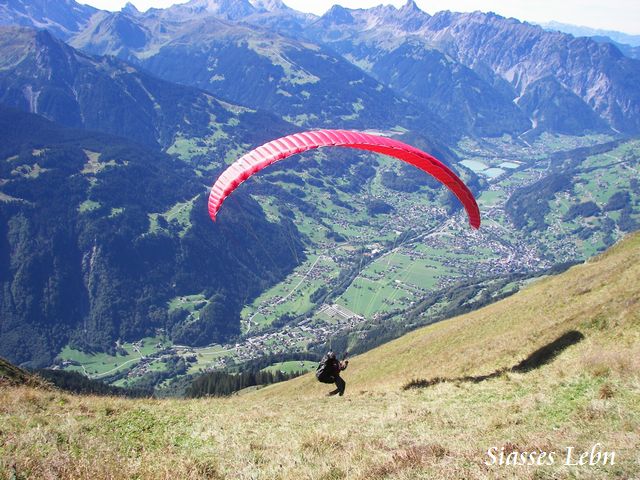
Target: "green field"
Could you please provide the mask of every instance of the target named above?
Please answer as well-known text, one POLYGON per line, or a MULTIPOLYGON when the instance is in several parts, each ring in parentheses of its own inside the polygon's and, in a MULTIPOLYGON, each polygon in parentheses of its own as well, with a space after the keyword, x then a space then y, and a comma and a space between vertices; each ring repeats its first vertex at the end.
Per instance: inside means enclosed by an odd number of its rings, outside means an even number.
POLYGON ((282 282, 266 291, 251 304, 246 306, 240 314, 245 322, 250 321, 258 327, 267 326, 276 319, 285 314, 300 315, 309 311, 314 305, 310 300, 310 296, 319 288, 332 280, 337 274, 337 266, 331 258, 325 255, 308 255, 306 262, 297 267, 295 271, 282 282))
POLYGON ((95 210, 101 207, 101 204, 92 200, 86 200, 80 204, 78 208, 78 211, 82 213, 88 212, 94 210, 95 210))
POLYGON ((279 371, 284 373, 305 372, 315 370, 318 364, 317 362, 307 361, 286 361, 277 363, 263 369, 263 371, 269 371, 275 373, 279 371))
MULTIPOLYGON (((431 257, 421 258, 412 258, 401 252, 396 251, 377 260, 365 268, 362 272, 339 299, 338 303, 367 318, 371 318, 376 313, 400 309, 405 309, 422 295, 424 291, 433 288, 441 277, 452 274, 441 262, 442 258, 437 251, 433 251, 431 257)), ((420 246, 420 250, 429 252, 428 248, 420 246)))
POLYGON ((193 295, 186 295, 173 298, 169 303, 168 311, 171 312, 178 309, 183 309, 188 311, 192 313, 195 311, 200 309, 206 305, 207 301, 203 294, 195 294, 193 295))
POLYGON ((192 374, 202 373, 205 368, 211 367, 214 362, 223 358, 232 358, 234 354, 234 350, 226 349, 220 345, 215 345, 207 347, 194 349, 197 361, 189 365, 187 373, 192 374))
POLYGON ((130 342, 121 344, 121 350, 126 351, 126 355, 119 354, 114 356, 103 353, 91 354, 83 352, 67 347, 56 357, 62 362, 70 361, 81 365, 67 365, 66 369, 84 373, 93 378, 114 374, 121 370, 130 368, 139 362, 141 358, 156 353, 159 349, 156 345, 161 344, 165 347, 169 345, 164 338, 156 337, 147 337, 135 342, 139 347, 130 342))
POLYGON ((497 204, 504 199, 505 194, 501 191, 495 190, 489 191, 484 191, 478 200, 479 204, 485 206, 491 206, 497 204))

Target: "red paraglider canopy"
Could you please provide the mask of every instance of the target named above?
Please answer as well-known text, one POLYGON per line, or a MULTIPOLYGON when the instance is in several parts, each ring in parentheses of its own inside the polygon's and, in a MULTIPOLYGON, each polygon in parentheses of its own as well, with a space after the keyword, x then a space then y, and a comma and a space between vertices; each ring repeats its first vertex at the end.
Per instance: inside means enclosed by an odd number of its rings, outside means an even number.
POLYGON ((208 203, 209 214, 214 221, 219 210, 226 197, 248 178, 271 164, 293 155, 317 148, 330 146, 360 149, 388 155, 404 161, 430 174, 442 183, 461 201, 468 215, 470 225, 477 230, 480 226, 480 214, 475 198, 463 181, 444 164, 432 156, 414 147, 393 139, 361 132, 340 130, 316 130, 293 134, 269 142, 247 153, 227 168, 216 181, 211 190, 208 203))

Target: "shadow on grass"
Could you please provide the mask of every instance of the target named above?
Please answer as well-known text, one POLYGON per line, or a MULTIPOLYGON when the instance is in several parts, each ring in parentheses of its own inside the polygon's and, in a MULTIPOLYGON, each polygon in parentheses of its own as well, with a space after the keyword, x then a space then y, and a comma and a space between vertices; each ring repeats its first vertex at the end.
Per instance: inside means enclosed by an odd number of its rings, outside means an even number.
POLYGON ((585 337, 580 331, 572 330, 565 333, 556 339, 533 352, 522 361, 514 366, 502 368, 486 375, 468 376, 450 378, 446 377, 435 377, 431 379, 420 379, 412 380, 403 386, 403 390, 428 387, 445 382, 450 382, 457 383, 462 382, 479 383, 483 381, 498 377, 508 372, 525 373, 541 367, 549 363, 567 348, 582 341, 585 337))

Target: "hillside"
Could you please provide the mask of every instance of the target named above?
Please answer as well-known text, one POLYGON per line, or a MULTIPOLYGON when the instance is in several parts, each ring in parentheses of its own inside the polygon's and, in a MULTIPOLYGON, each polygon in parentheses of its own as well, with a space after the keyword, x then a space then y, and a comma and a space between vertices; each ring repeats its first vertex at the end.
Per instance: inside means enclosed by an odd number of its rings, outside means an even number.
POLYGON ((409 0, 400 9, 386 4, 367 9, 351 9, 335 6, 319 18, 296 11, 279 2, 250 2, 246 0, 192 0, 187 3, 140 12, 130 4, 118 12, 95 10, 68 0, 64 2, 15 0, 0 8, 0 24, 15 24, 44 28, 87 53, 113 55, 143 67, 162 79, 198 87, 237 103, 273 112, 302 127, 332 125, 347 128, 392 128, 398 125, 436 139, 446 138, 450 142, 468 135, 499 137, 503 134, 519 135, 526 131, 583 134, 588 132, 638 134, 638 80, 640 64, 611 43, 570 35, 490 13, 460 13, 445 11, 430 15, 409 0))
POLYGON ((319 43, 331 46, 346 58, 350 59, 382 83, 440 113, 444 111, 445 120, 456 114, 447 111, 448 105, 467 106, 456 115, 467 131, 475 131, 481 135, 496 136, 496 130, 516 131, 529 121, 534 129, 563 132, 604 130, 609 127, 629 133, 638 132, 638 91, 626 81, 639 75, 640 69, 638 61, 626 57, 613 45, 557 32, 546 32, 542 28, 491 13, 461 13, 442 11, 430 16, 421 10, 410 0, 401 8, 382 6, 366 9, 348 9, 336 6, 308 27, 310 38, 319 43), (506 114, 511 122, 500 123, 497 118, 499 112, 506 114), (570 122, 558 115, 558 110, 571 118, 570 122), (529 97, 526 103, 519 101, 523 95, 529 97), (507 109, 507 100, 517 105, 507 109))
POLYGON ((354 359, 346 373, 347 394, 344 398, 322 397, 327 388, 308 376, 229 399, 208 399, 189 401, 129 400, 74 396, 40 391, 29 387, 0 387, 1 425, 0 473, 5 477, 112 478, 369 478, 636 478, 640 473, 637 454, 640 443, 640 397, 638 391, 640 364, 640 288, 640 233, 628 237, 604 254, 557 276, 537 281, 514 296, 480 310, 417 331, 354 359), (579 332, 573 343, 555 357, 524 373, 509 372, 484 380, 445 382, 426 388, 402 390, 410 380, 483 375, 514 365, 569 331, 579 332), (553 452, 554 464, 540 466, 492 465, 488 450, 495 452, 553 452), (596 451, 615 452, 614 465, 578 465, 578 452, 590 452, 595 445, 596 451), (568 447, 572 452, 566 464, 568 447))
POLYGON ((46 0, 8 0, 0 3, 0 25, 10 25, 15 24, 42 29, 45 28, 61 38, 67 38, 74 33, 80 31, 98 10, 88 5, 78 3, 72 0, 57 0, 53 2, 46 0))
MULTIPOLYGON (((200 179, 185 163, 165 154, 118 137, 65 128, 40 117, 0 106, 0 354, 19 364, 38 367, 51 365, 54 357, 68 343, 93 351, 115 350, 115 341, 141 338, 163 328, 177 342, 205 343, 217 336, 221 338, 238 329, 241 301, 284 277, 295 263, 297 240, 288 224, 272 223, 250 211, 243 218, 265 241, 259 246, 246 237, 237 238, 236 228, 247 228, 231 219, 224 226, 213 224, 206 214, 204 188, 200 179), (197 293, 205 313, 195 316, 176 308, 169 312, 167 306, 174 298, 197 293), (220 296, 227 287, 236 295, 221 305, 220 296), (240 248, 244 257, 238 258, 234 248, 240 248), (271 250, 271 257, 265 259, 264 248, 271 250)), ((249 208, 253 201, 245 198, 231 208, 230 212, 249 208)))
POLYGON ((4 386, 27 385, 35 387, 45 387, 46 383, 40 378, 12 364, 0 356, 0 386, 4 386))
POLYGON ((421 133, 435 140, 447 135, 447 129, 440 126, 437 112, 418 107, 372 78, 355 65, 328 49, 301 37, 286 37, 266 28, 230 21, 241 11, 250 9, 248 2, 226 2, 227 13, 200 5, 176 5, 171 8, 155 10, 134 17, 121 13, 98 15, 92 25, 73 39, 70 44, 85 52, 103 55, 113 55, 138 65, 157 77, 167 81, 199 88, 238 104, 272 112, 301 127, 365 128, 392 129, 398 126, 421 133))
POLYGON ((189 146, 193 149, 196 143, 201 147, 207 145, 215 156, 224 158, 229 151, 247 142, 261 142, 276 135, 291 131, 293 126, 271 114, 255 111, 225 102, 204 91, 160 80, 126 63, 110 57, 95 57, 75 50, 46 31, 39 31, 23 27, 0 27, 0 103, 25 111, 38 114, 67 127, 99 131, 127 138, 155 148, 160 147, 181 153, 189 146), (262 125, 262 132, 254 133, 253 125, 262 125))

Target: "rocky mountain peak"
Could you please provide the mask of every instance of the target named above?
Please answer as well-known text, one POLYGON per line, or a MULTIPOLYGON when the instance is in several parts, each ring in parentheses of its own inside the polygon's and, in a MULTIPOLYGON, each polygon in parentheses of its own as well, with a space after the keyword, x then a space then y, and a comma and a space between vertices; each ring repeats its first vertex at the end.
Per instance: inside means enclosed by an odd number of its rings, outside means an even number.
POLYGON ((136 16, 140 15, 141 12, 130 2, 127 2, 125 6, 122 8, 121 12, 129 15, 136 16))
POLYGON ((420 9, 417 5, 414 0, 408 0, 406 4, 399 9, 396 16, 396 20, 401 28, 406 31, 416 31, 425 26, 426 22, 430 19, 430 15, 420 9))
POLYGON ((258 11, 275 12, 285 11, 290 10, 281 0, 250 0, 251 5, 258 11))
POLYGON ((417 5, 414 0, 407 0, 407 1, 399 10, 400 12, 407 13, 424 13, 417 5))
POLYGON ((341 6, 336 4, 328 11, 324 14, 322 18, 326 21, 332 22, 336 24, 353 24, 354 20, 353 16, 350 10, 341 6))
POLYGON ((58 37, 66 39, 83 28, 87 23, 92 15, 99 11, 95 8, 84 4, 80 4, 73 0, 10 0, 0 2, 0 24, 11 25, 22 25, 41 29, 45 28, 55 33, 58 37))
POLYGON ((182 5, 177 5, 171 8, 178 10, 185 11, 189 13, 198 15, 209 14, 222 18, 230 20, 236 20, 247 16, 256 13, 256 8, 247 0, 192 0, 187 3, 182 5))
POLYGON ((383 27, 387 30, 406 32, 414 32, 424 27, 426 23, 431 17, 426 13, 421 10, 413 0, 408 0, 406 4, 399 9, 391 5, 380 5, 366 9, 348 9, 335 4, 322 18, 323 24, 344 25, 353 25, 356 29, 361 31, 373 29, 379 29, 383 27))

